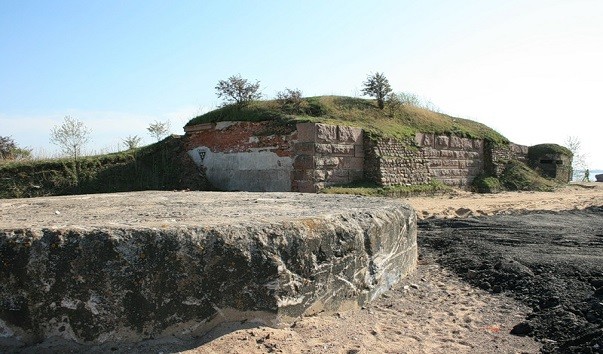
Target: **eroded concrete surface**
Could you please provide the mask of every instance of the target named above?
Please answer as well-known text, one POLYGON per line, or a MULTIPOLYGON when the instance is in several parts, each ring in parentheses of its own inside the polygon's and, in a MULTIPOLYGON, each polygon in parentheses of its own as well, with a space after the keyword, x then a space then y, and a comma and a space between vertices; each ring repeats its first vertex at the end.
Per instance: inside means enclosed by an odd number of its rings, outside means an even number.
POLYGON ((255 322, 275 326, 288 324, 303 315, 354 308, 374 299, 415 268, 417 256, 415 212, 398 201, 351 196, 337 196, 285 193, 136 192, 128 193, 4 200, 0 201, 0 348, 14 349, 52 337, 58 337, 81 343, 132 341, 165 336, 190 337, 201 335, 218 324, 226 322, 248 323, 255 322))

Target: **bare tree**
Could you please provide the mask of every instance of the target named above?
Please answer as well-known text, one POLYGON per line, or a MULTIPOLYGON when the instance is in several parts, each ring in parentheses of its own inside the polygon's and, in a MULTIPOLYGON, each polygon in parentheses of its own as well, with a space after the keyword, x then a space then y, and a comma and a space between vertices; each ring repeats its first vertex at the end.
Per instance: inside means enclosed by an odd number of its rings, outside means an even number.
POLYGON ((291 89, 287 88, 283 91, 277 92, 276 97, 276 101, 278 102, 282 109, 293 112, 301 112, 302 108, 308 103, 303 99, 302 91, 298 89, 291 89))
POLYGON ((170 125, 169 121, 163 122, 156 121, 153 123, 151 123, 147 129, 148 130, 150 135, 154 137, 158 141, 159 141, 164 137, 168 135, 170 130, 170 125))
POLYGON ((51 133, 50 142, 60 147, 63 153, 71 157, 77 163, 78 159, 81 155, 81 150, 90 140, 90 131, 84 124, 84 123, 70 116, 65 116, 63 123, 52 128, 51 133))
POLYGON ((141 141, 141 137, 140 137, 136 135, 132 136, 129 136, 122 140, 122 142, 126 147, 128 150, 132 150, 138 148, 141 141))
POLYGON ((381 109, 383 109, 385 105, 385 98, 392 90, 388 80, 383 73, 378 72, 373 74, 369 74, 366 81, 363 83, 364 87, 362 91, 364 95, 368 95, 377 99, 378 107, 381 109))
POLYGON ((234 75, 225 80, 220 80, 216 86, 216 93, 219 98, 223 98, 227 103, 225 104, 232 103, 240 107, 247 105, 250 102, 261 98, 261 94, 259 91, 260 85, 258 80, 255 84, 250 83, 239 75, 234 75))
POLYGON ((576 136, 570 136, 566 138, 564 145, 573 153, 572 168, 574 177, 578 177, 582 171, 587 169, 588 165, 586 160, 587 156, 582 153, 582 148, 580 139, 576 136))

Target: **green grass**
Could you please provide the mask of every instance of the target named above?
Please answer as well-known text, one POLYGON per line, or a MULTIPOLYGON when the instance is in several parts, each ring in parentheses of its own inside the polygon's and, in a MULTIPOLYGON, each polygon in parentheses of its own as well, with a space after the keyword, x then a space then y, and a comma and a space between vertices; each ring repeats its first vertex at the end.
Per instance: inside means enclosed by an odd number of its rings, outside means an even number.
POLYGON ((525 164, 516 160, 512 160, 507 162, 504 170, 499 178, 500 181, 506 190, 515 191, 552 191, 565 184, 549 179, 543 177, 525 164))
POLYGON ((183 179, 187 176, 197 174, 185 170, 187 166, 180 164, 182 151, 178 139, 169 137, 160 142, 137 149, 124 152, 95 156, 82 157, 77 163, 70 159, 36 160, 24 160, 0 164, 0 198, 13 198, 76 194, 117 192, 154 189, 182 189, 183 179))
POLYGON ((433 179, 429 184, 411 185, 407 186, 405 185, 387 186, 383 187, 371 182, 357 182, 345 185, 328 187, 321 190, 321 193, 328 194, 348 194, 366 196, 395 197, 406 197, 422 195, 433 195, 449 193, 453 191, 452 187, 445 185, 441 182, 433 179))
POLYGON ((487 140, 497 143, 509 143, 505 137, 483 124, 463 118, 458 118, 412 106, 401 106, 397 109, 392 111, 387 108, 383 110, 378 109, 376 101, 367 99, 337 96, 318 96, 305 98, 304 104, 296 111, 282 106, 275 100, 255 101, 244 107, 226 106, 196 117, 189 121, 187 125, 225 121, 257 121, 274 120, 289 124, 297 122, 312 122, 339 125, 355 126, 362 128, 370 134, 378 136, 403 139, 413 138, 416 132, 447 134, 453 133, 459 136, 487 140))

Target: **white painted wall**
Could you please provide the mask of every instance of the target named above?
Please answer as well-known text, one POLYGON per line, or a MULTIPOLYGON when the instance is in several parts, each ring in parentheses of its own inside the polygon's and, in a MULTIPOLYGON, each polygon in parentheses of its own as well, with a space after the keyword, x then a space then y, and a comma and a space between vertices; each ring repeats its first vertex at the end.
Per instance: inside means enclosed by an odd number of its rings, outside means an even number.
POLYGON ((253 191, 258 192, 291 191, 291 173, 293 169, 293 160, 289 157, 281 157, 274 153, 263 149, 255 149, 249 152, 225 153, 220 152, 214 153, 209 148, 201 146, 187 152, 197 166, 205 169, 206 177, 213 186, 221 190, 234 191, 253 191))

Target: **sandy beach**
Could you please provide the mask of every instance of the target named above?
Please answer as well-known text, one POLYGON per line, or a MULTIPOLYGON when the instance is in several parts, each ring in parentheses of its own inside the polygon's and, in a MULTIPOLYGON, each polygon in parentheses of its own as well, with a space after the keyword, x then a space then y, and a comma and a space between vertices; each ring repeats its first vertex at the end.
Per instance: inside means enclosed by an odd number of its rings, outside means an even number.
MULTIPOLYGON (((416 273, 403 280, 374 302, 361 309, 302 318, 289 328, 278 329, 251 325, 236 328, 220 327, 204 337, 193 341, 167 340, 148 341, 132 345, 109 346, 105 345, 84 349, 88 352, 221 353, 477 353, 538 353, 544 344, 528 336, 511 335, 510 330, 530 313, 531 308, 503 293, 495 294, 474 287, 438 263, 437 257, 432 250, 424 248, 420 251, 420 258, 416 273)), ((408 198, 403 200, 413 206, 422 220, 460 219, 479 216, 531 213, 537 211, 568 211, 603 205, 603 183, 581 183, 570 185, 556 192, 511 192, 483 195, 460 191, 446 196, 408 198)), ((41 347, 29 348, 27 352, 54 352, 60 344, 46 343, 41 347)), ((83 347, 61 348, 80 352, 83 347)))

